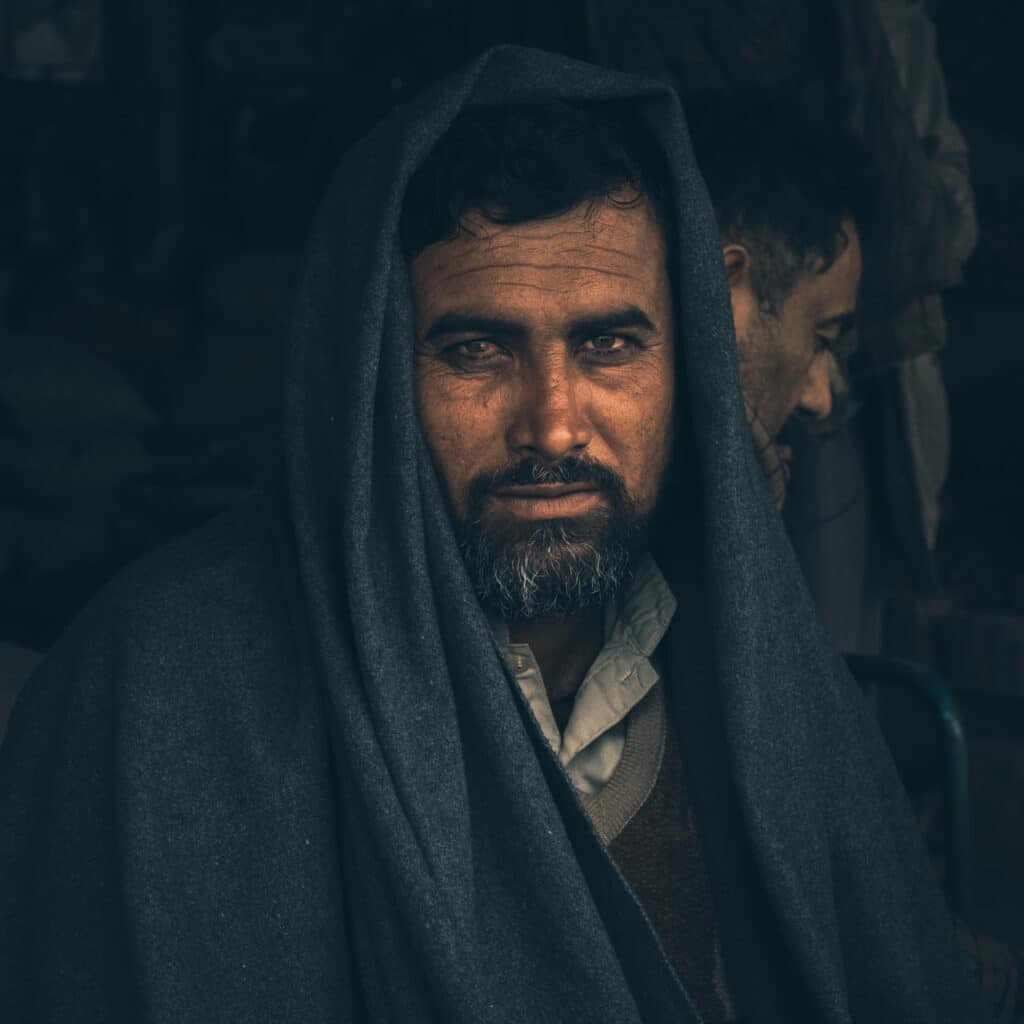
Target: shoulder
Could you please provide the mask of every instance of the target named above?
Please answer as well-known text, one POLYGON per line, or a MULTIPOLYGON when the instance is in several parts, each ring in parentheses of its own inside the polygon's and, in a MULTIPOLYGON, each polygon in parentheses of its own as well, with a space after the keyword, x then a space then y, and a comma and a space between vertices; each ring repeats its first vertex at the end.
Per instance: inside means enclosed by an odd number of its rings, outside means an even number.
POLYGON ((123 570, 96 595, 57 642, 20 696, 14 718, 24 704, 63 704, 69 711, 73 705, 89 718, 101 708, 135 712, 154 702, 193 705, 227 699, 243 681, 291 661, 294 638, 287 596, 289 585, 283 525, 275 521, 268 499, 244 505, 154 551, 123 570))
POLYGON ((220 603, 226 596, 243 597, 256 582, 268 583, 280 567, 281 546, 277 539, 283 528, 274 519, 267 499, 254 499, 153 551, 127 567, 98 593, 87 613, 117 609, 132 616, 145 615, 148 608, 157 614, 173 611, 176 618, 210 610, 215 601, 224 611, 234 606, 234 600, 225 607, 220 603))
POLYGON ((175 642, 201 644, 226 640, 238 629, 249 631, 259 628, 261 618, 280 616, 284 546, 278 541, 284 529, 275 522, 266 502, 261 500, 241 506, 152 552, 126 568, 96 595, 69 630, 70 634, 102 632, 117 637, 121 645, 140 649, 154 643, 163 646, 175 642))

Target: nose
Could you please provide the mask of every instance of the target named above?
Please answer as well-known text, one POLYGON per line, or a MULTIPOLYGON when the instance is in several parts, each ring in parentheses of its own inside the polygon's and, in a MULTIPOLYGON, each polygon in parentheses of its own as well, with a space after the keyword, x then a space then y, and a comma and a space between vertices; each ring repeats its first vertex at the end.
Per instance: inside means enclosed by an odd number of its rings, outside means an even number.
POLYGON ((582 454, 592 439, 592 428, 585 413, 585 384, 574 379, 571 354, 542 360, 524 370, 520 385, 520 391, 508 433, 508 445, 514 453, 555 461, 570 454, 582 454))
POLYGON ((799 398, 798 407, 801 412, 822 419, 828 417, 832 410, 832 389, 831 380, 833 371, 836 367, 834 356, 829 352, 822 352, 813 360, 799 398))

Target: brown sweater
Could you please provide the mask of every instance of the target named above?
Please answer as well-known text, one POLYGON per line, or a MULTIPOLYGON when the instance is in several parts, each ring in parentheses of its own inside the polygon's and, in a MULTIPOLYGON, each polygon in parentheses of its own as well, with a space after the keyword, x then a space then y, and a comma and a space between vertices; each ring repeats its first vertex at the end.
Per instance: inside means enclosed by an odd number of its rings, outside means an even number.
POLYGON ((597 794, 584 798, 584 804, 608 850, 650 920, 668 960, 705 1022, 735 1021, 721 961, 716 918, 676 734, 659 684, 630 717, 622 760, 608 784, 597 794))

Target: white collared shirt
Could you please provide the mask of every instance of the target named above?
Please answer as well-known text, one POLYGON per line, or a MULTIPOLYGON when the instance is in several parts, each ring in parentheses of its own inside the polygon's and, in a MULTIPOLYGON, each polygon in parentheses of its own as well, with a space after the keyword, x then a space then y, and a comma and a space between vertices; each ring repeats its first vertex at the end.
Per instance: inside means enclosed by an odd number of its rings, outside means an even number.
POLYGON ((605 612, 605 643, 579 687, 564 734, 556 724, 538 664, 528 643, 511 643, 507 626, 501 619, 492 624, 499 648, 546 738, 578 792, 592 796, 606 785, 621 760, 629 715, 660 679, 651 659, 668 628, 678 604, 652 557, 644 556, 620 600, 607 606, 605 612))

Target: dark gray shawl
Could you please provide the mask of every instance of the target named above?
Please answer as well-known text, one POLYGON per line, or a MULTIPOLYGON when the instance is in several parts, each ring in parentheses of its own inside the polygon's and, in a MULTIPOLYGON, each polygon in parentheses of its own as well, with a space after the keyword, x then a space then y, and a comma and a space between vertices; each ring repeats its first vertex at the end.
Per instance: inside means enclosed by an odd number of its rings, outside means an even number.
POLYGON ((952 931, 890 762, 843 667, 821 638, 775 509, 754 459, 739 399, 730 311, 715 227, 675 96, 662 86, 533 52, 501 47, 385 122, 345 159, 314 233, 294 324, 286 406, 287 470, 282 488, 147 559, 105 590, 64 637, 16 707, 0 760, 0 999, 5 1022, 146 1021, 659 1022, 696 1020, 643 915, 603 850, 501 665, 484 617, 468 584, 412 407, 410 288, 395 232, 406 181, 460 109, 534 97, 629 102, 665 150, 675 190, 683 367, 688 398, 681 436, 700 466, 685 488, 699 512, 683 517, 661 556, 682 605, 668 642, 669 680, 702 825, 732 988, 745 1021, 967 1022, 985 1019, 954 946, 952 931))

